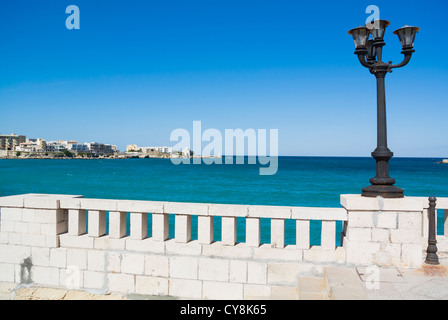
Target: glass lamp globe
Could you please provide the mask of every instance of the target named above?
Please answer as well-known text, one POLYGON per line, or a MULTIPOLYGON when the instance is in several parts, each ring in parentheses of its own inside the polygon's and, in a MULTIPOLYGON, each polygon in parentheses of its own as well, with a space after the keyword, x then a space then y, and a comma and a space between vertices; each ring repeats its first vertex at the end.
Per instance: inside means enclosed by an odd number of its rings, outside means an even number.
POLYGON ((398 36, 403 49, 409 49, 413 48, 416 35, 420 30, 421 29, 417 27, 407 26, 407 25, 393 32, 395 34, 398 36))
POLYGON ((367 41, 370 35, 370 31, 368 28, 364 27, 360 27, 352 29, 348 32, 353 38, 355 45, 356 49, 365 48, 366 48, 367 41))

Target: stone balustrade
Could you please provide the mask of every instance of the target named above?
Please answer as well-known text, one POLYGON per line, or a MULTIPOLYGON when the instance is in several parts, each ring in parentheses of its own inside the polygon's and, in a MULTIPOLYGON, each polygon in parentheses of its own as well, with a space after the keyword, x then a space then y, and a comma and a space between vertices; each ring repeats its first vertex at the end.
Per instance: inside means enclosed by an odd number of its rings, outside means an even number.
MULTIPOLYGON (((350 195, 341 197, 342 208, 320 208, 211 204, 92 199, 86 199, 81 196, 28 194, 0 198, 1 215, 0 236, 0 281, 77 289, 101 293, 113 292, 201 299, 252 299, 269 298, 296 299, 299 276, 322 275, 322 266, 330 264, 376 265, 414 267, 421 266, 425 219, 425 202, 423 198, 387 199, 373 199, 350 195), (321 221, 320 246, 313 246, 310 242, 311 221, 321 221), (295 245, 285 243, 285 221, 295 222, 295 245), (270 220, 270 243, 262 243, 262 219, 270 220), (245 241, 237 242, 237 221, 245 221, 245 241), (220 241, 215 241, 214 219, 221 218, 220 241), (337 234, 336 224, 339 220, 344 225, 341 235, 337 234), (192 238, 193 223, 198 236, 192 238), (342 246, 337 246, 336 238, 341 238, 342 246), (174 236, 170 238, 170 231, 174 227, 174 236)), ((438 205, 448 209, 444 201, 439 201, 438 205)))

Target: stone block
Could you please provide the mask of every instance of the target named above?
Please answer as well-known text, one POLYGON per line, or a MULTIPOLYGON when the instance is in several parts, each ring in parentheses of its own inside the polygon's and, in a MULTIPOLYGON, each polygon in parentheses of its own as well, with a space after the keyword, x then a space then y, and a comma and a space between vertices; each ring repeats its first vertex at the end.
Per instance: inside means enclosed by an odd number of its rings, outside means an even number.
POLYGON ((23 262, 23 260, 31 256, 31 249, 29 246, 15 245, 0 245, 0 263, 6 263, 19 264, 23 262))
POLYGON ((21 221, 25 222, 29 222, 31 223, 35 222, 35 213, 34 209, 29 209, 25 208, 23 209, 22 210, 22 217, 21 221))
POLYGON ((149 201, 145 201, 123 200, 119 200, 121 201, 117 201, 117 209, 118 211, 127 212, 150 213, 164 213, 163 209, 164 203, 165 202, 149 201))
POLYGON ((107 272, 116 273, 120 273, 121 271, 121 254, 117 252, 106 252, 107 266, 107 272))
POLYGON ((169 280, 165 278, 156 277, 142 276, 136 276, 135 293, 140 294, 146 295, 163 296, 167 296, 169 291, 169 280))
POLYGON ((84 288, 91 289, 96 289, 96 290, 104 288, 105 284, 105 273, 94 271, 90 271, 86 270, 88 271, 84 271, 84 288))
POLYGON ((236 218, 234 217, 222 217, 222 243, 223 245, 234 246, 236 243, 237 233, 236 218))
POLYGON ((296 245, 297 249, 309 250, 310 246, 310 221, 308 220, 297 220, 296 223, 296 245))
POLYGON ((94 239, 90 237, 87 235, 76 236, 65 234, 63 234, 59 236, 60 244, 61 247, 72 248, 84 248, 89 249, 87 248, 93 249, 94 247, 94 239))
MULTIPOLYGON (((346 233, 346 238, 350 241, 362 241, 366 242, 372 240, 372 228, 364 228, 348 227, 346 233)), ((387 229, 376 229, 379 230, 385 230, 387 233, 387 229)))
POLYGON ((302 250, 297 250, 296 246, 289 245, 281 249, 277 248, 272 248, 270 244, 264 244, 257 248, 253 248, 253 259, 265 260, 288 261, 293 261, 297 262, 302 261, 302 257, 303 253, 302 250))
POLYGON ((260 219, 258 218, 246 218, 246 243, 248 246, 255 247, 259 247, 260 245, 260 219))
POLYGON ((60 271, 59 276, 60 286, 71 290, 80 290, 84 285, 84 272, 80 269, 75 266, 70 266, 70 265, 66 267, 68 268, 63 269, 59 269, 60 271))
POLYGON ((144 274, 145 266, 145 259, 143 254, 124 254, 122 255, 121 266, 121 272, 124 273, 130 274, 143 275, 144 274))
POLYGON ((285 244, 285 220, 281 219, 271 219, 271 246, 274 248, 283 248, 285 244))
POLYGON ((249 206, 249 208, 248 217, 255 218, 271 218, 275 217, 277 219, 291 219, 292 214, 291 212, 292 208, 291 207, 283 206, 249 206))
POLYGON ((346 238, 344 238, 344 248, 346 252, 346 262, 350 264, 355 264, 363 266, 373 265, 375 261, 375 256, 381 249, 381 243, 377 242, 350 241, 346 238))
POLYGON ((167 214, 155 214, 155 213, 152 215, 153 223, 152 238, 156 241, 161 242, 166 241, 164 240, 168 239, 169 233, 169 215, 167 214))
POLYGON ((31 258, 33 265, 40 266, 50 266, 50 249, 48 248, 36 247, 32 247, 31 250, 31 258))
POLYGON ((151 255, 146 255, 144 259, 145 263, 145 267, 144 274, 147 275, 155 277, 166 277, 166 279, 169 275, 169 259, 167 256, 151 255))
POLYGON ((67 233, 68 229, 68 225, 67 221, 63 221, 56 224, 41 224, 41 229, 40 233, 46 235, 59 235, 65 233, 67 233))
POLYGON ((214 217, 206 216, 198 216, 198 239, 200 243, 205 244, 210 244, 213 242, 214 232, 214 217))
POLYGON ((267 282, 267 267, 266 263, 249 261, 247 267, 247 283, 254 284, 266 284, 267 282))
POLYGON ((198 240, 193 240, 187 243, 179 243, 174 239, 169 239, 164 243, 165 247, 165 254, 170 255, 177 255, 196 256, 201 255, 202 251, 202 246, 199 242, 198 240))
POLYGON ((126 236, 126 219, 127 213, 125 212, 109 212, 109 237, 111 238, 118 239, 122 238, 126 236))
POLYGON ((424 206, 422 200, 417 198, 412 197, 408 197, 397 199, 388 199, 380 197, 374 198, 363 197, 359 195, 341 195, 341 203, 343 207, 350 211, 421 211, 424 206))
POLYGON ((46 237, 45 235, 23 233, 21 237, 21 241, 22 245, 28 246, 41 247, 45 247, 47 246, 46 237))
POLYGON ((372 212, 360 211, 359 212, 355 211, 350 211, 352 212, 348 212, 348 222, 351 227, 362 228, 372 228, 374 225, 374 213, 372 212))
POLYGON ((374 242, 389 243, 390 241, 390 236, 389 229, 382 229, 374 228, 372 229, 371 230, 371 240, 374 242))
POLYGON ((266 285, 246 284, 244 284, 244 300, 266 300, 270 299, 271 293, 271 287, 266 285))
POLYGON ((58 248, 60 245, 59 236, 57 235, 45 235, 45 245, 50 248, 58 248))
POLYGON ((134 212, 130 214, 130 235, 131 239, 136 240, 141 240, 147 238, 147 213, 134 213, 134 212))
POLYGON ((244 297, 243 288, 244 288, 243 284, 235 283, 220 282, 204 281, 203 284, 203 299, 218 300, 242 300, 244 297))
POLYGON ((87 250, 81 249, 77 249, 69 248, 71 249, 67 249, 67 266, 73 266, 83 270, 87 269, 87 250))
POLYGON ((106 263, 106 252, 102 250, 88 250, 87 253, 87 269, 91 271, 97 271, 101 272, 105 271, 106 263))
POLYGON ((3 208, 11 207, 14 208, 23 208, 24 206, 24 201, 25 195, 16 195, 18 196, 14 196, 0 197, 0 206, 2 209, 3 211, 3 208))
POLYGON ((14 222, 14 228, 13 232, 18 233, 28 233, 28 224, 27 222, 17 221, 18 222, 14 222))
POLYGON ((13 283, 15 282, 15 269, 14 264, 2 263, 0 263, 0 282, 4 282, 13 283))
POLYGON ((191 215, 184 215, 176 214, 175 217, 175 241, 181 243, 188 243, 191 239, 191 215))
POLYGON ((36 209, 35 208, 34 213, 35 222, 40 223, 47 223, 54 224, 68 220, 68 213, 66 210, 60 209, 51 210, 43 209, 36 209))
POLYGON ((117 209, 117 200, 94 199, 80 199, 80 205, 81 209, 88 210, 89 212, 92 211, 121 211, 117 209))
POLYGON ((292 207, 291 210, 292 211, 291 218, 297 220, 305 220, 328 221, 347 221, 347 211, 343 208, 333 208, 311 207, 308 208, 304 207, 292 207))
POLYGON ((295 263, 283 263, 269 262, 267 265, 267 283, 270 284, 286 285, 290 284, 296 285, 298 280, 299 275, 301 270, 299 265, 295 263))
POLYGON ((179 297, 185 299, 202 299, 202 281, 197 280, 177 279, 169 278, 169 296, 179 297))
POLYGON ((420 230, 414 229, 396 229, 390 231, 390 236, 392 244, 393 243, 404 243, 415 244, 419 243, 421 246, 421 228, 420 230))
POLYGON ((213 216, 240 217, 247 217, 248 215, 248 210, 249 206, 245 205, 237 205, 217 204, 209 204, 209 215, 213 216))
POLYGON ((106 211, 90 210, 88 212, 88 235, 91 237, 100 237, 106 234, 106 211))
POLYGON ((252 248, 244 244, 240 243, 233 246, 224 246, 219 242, 215 242, 210 245, 203 245, 202 250, 202 255, 212 257, 219 257, 233 259, 248 259, 252 258, 252 248))
POLYGON ((334 250, 326 250, 321 247, 317 246, 313 246, 310 250, 303 250, 303 260, 308 262, 329 263, 337 263, 341 264, 346 262, 346 253, 345 248, 339 247, 334 250))
POLYGON ((411 230, 415 230, 422 231, 422 212, 400 212, 398 215, 398 229, 402 230, 404 229, 411 230))
POLYGON ((248 262, 243 260, 230 260, 229 263, 229 281, 232 282, 245 283, 247 282, 247 278, 248 262))
POLYGON ((398 217, 396 212, 380 212, 376 214, 377 219, 377 223, 376 227, 379 228, 392 229, 396 229, 398 226, 398 217))
POLYGON ((103 250, 125 250, 127 238, 123 238, 119 239, 111 238, 110 235, 108 236, 103 236, 99 238, 93 238, 94 240, 94 249, 103 250))
POLYGON ((229 282, 229 261, 225 260, 206 258, 200 258, 198 264, 198 280, 222 281, 229 282))
POLYGON ((15 232, 15 221, 13 221, 5 220, 1 222, 0 227, 1 232, 15 232))
POLYGON ((150 253, 164 253, 165 251, 165 244, 162 242, 154 241, 153 238, 148 238, 141 240, 133 240, 128 238, 127 240, 126 238, 126 250, 131 251, 150 253))
POLYGON ((198 259, 196 258, 174 257, 171 257, 169 263, 169 272, 170 278, 187 279, 191 279, 195 280, 198 279, 198 259))
POLYGON ((324 250, 329 250, 333 251, 335 249, 336 245, 336 222, 334 221, 322 221, 321 238, 321 248, 324 250))
POLYGON ((87 214, 86 210, 82 210, 78 209, 78 210, 77 210, 72 209, 68 210, 68 233, 75 236, 82 235, 86 233, 87 227, 87 214))
POLYGON ((50 250, 50 266, 55 267, 62 268, 66 268, 67 264, 67 249, 65 248, 53 248, 51 249, 50 250))
POLYGON ((59 286, 60 282, 59 281, 60 277, 59 276, 59 268, 51 267, 32 266, 31 270, 32 280, 35 284, 42 285, 55 286, 59 286))
POLYGON ((168 202, 164 204, 164 213, 168 214, 193 215, 208 215, 208 205, 206 204, 190 203, 182 203, 168 202))
POLYGON ((53 196, 47 196, 43 195, 41 196, 36 196, 28 197, 24 198, 24 206, 25 208, 46 209, 59 209, 60 207, 59 200, 57 197, 53 196))
MULTIPOLYGON (((23 221, 22 219, 22 215, 23 209, 21 208, 14 208, 2 207, 1 210, 1 219, 2 223, 6 221, 23 221)), ((34 210, 30 209, 31 210, 34 214, 34 210)))
POLYGON ((123 294, 134 293, 135 291, 135 275, 118 273, 108 273, 107 278, 109 289, 112 292, 118 292, 123 294))

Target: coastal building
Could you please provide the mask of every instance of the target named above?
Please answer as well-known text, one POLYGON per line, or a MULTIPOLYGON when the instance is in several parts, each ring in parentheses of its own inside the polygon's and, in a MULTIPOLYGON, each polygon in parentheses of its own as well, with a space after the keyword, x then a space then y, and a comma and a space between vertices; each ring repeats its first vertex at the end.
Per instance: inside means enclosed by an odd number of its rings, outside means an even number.
POLYGON ((186 147, 182 150, 182 156, 185 157, 190 158, 192 155, 192 153, 190 149, 186 147))
POLYGON ((47 143, 46 147, 46 151, 51 152, 59 152, 68 151, 76 153, 89 153, 98 155, 103 154, 114 154, 117 150, 115 145, 111 145, 100 143, 95 142, 85 143, 79 143, 74 140, 65 141, 61 140, 56 141, 51 141, 47 143))
POLYGON ((62 152, 67 150, 67 145, 65 141, 64 141, 58 140, 60 141, 50 141, 47 143, 46 150, 48 152, 62 152))
POLYGON ((69 141, 71 142, 67 144, 67 150, 78 153, 86 153, 90 152, 88 145, 86 143, 82 143, 82 144, 75 141, 69 141))
POLYGON ((173 148, 172 147, 168 147, 164 146, 162 147, 151 147, 153 148, 159 152, 162 153, 167 153, 171 154, 173 152, 173 148))
POLYGON ((159 147, 154 146, 148 147, 139 147, 138 145, 132 144, 133 145, 128 145, 126 149, 126 152, 138 152, 146 154, 157 153, 165 153, 170 154, 173 152, 173 148, 171 147, 165 147, 167 146, 159 147))
POLYGON ((22 143, 20 143, 20 145, 15 147, 14 151, 25 152, 42 152, 46 151, 47 145, 46 146, 46 141, 43 139, 27 139, 27 141, 22 143))
POLYGON ((88 147, 91 154, 113 154, 115 151, 116 153, 116 146, 105 144, 94 142, 90 142, 92 143, 86 143, 86 144, 88 147))
POLYGON ((25 143, 26 141, 26 136, 21 135, 17 135, 13 133, 10 135, 0 135, 0 150, 9 150, 14 151, 16 147, 20 145, 21 143, 25 143))
POLYGON ((140 150, 138 146, 134 144, 130 145, 127 145, 126 150, 126 152, 140 152, 140 150))

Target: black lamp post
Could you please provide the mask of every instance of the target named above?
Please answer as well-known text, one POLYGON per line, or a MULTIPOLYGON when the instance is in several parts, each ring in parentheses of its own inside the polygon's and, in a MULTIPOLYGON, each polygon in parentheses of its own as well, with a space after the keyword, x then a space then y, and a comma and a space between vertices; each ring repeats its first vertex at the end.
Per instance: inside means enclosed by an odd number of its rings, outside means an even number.
POLYGON ((349 34, 353 36, 356 48, 355 54, 358 56, 361 65, 369 69, 372 74, 376 76, 377 82, 377 147, 371 156, 376 159, 376 177, 369 179, 372 185, 362 189, 362 196, 369 197, 400 198, 404 197, 403 190, 395 186, 395 179, 389 178, 389 161, 393 156, 387 145, 386 105, 385 92, 385 76, 395 68, 399 68, 408 64, 414 51, 413 47, 416 34, 420 29, 416 27, 412 27, 406 26, 395 31, 394 34, 398 35, 400 41, 403 49, 404 59, 401 63, 394 65, 391 60, 387 63, 382 61, 382 52, 385 45, 384 38, 385 31, 390 22, 385 20, 376 20, 364 27, 360 27, 350 30, 349 34))

